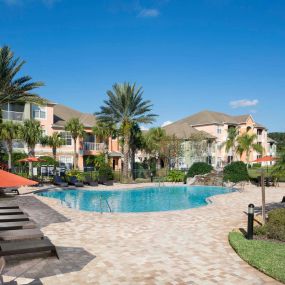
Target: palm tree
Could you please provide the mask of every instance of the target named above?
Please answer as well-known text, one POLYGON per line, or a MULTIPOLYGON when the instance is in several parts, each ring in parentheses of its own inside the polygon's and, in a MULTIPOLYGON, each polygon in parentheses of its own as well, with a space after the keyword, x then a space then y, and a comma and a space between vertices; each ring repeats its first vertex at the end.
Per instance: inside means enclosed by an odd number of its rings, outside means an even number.
POLYGON ((48 145, 51 149, 52 147, 52 151, 54 162, 54 166, 53 170, 54 176, 56 173, 56 165, 57 149, 61 147, 64 143, 64 141, 62 138, 60 133, 56 132, 55 132, 50 136, 48 136, 44 137, 42 141, 41 140, 42 145, 48 145))
POLYGON ((160 158, 164 156, 164 153, 163 155, 165 149, 166 143, 169 139, 167 135, 166 134, 165 130, 160 127, 155 127, 157 128, 152 128, 148 131, 144 137, 145 139, 145 145, 144 147, 147 153, 148 153, 155 157, 156 163, 157 168, 158 166, 158 162, 159 162, 158 158, 160 157, 160 158))
MULTIPOLYGON (((36 88, 40 87, 44 85, 42 82, 31 82, 31 77, 26 75, 15 78, 21 70, 25 62, 19 58, 14 58, 14 54, 8 46, 3 46, 0 50, 0 107, 2 106, 7 103, 24 102, 28 102, 41 104, 45 101, 31 91, 36 88)), ((0 110, 0 118, 2 118, 1 111, 1 107, 0 110)))
POLYGON ((20 125, 11 121, 7 121, 3 123, 2 123, 0 127, 0 138, 4 143, 6 151, 7 149, 8 157, 8 169, 11 170, 12 168, 12 162, 13 144, 13 140, 18 138, 19 137, 19 133, 20 125))
POLYGON ((106 123, 100 122, 98 122, 93 128, 93 132, 96 137, 99 137, 102 142, 103 140, 104 146, 104 148, 105 162, 108 163, 108 158, 109 142, 109 138, 113 136, 115 134, 115 130, 114 126, 106 123))
POLYGON ((70 132, 71 135, 73 139, 74 145, 74 159, 73 168, 76 169, 78 168, 77 151, 77 139, 84 136, 84 126, 81 122, 80 124, 79 118, 73 118, 66 122, 65 129, 66 131, 70 132))
POLYGON ((247 166, 249 165, 250 153, 254 150, 258 153, 262 154, 263 152, 263 148, 261 144, 256 143, 257 135, 255 134, 244 133, 237 138, 237 143, 238 143, 236 152, 240 155, 240 158, 244 153, 246 154, 246 158, 247 166))
POLYGON ((95 113, 99 122, 101 122, 113 125, 114 124, 118 126, 122 131, 122 133, 124 144, 123 148, 124 158, 123 175, 126 180, 128 177, 129 157, 130 143, 130 139, 131 129, 134 124, 145 124, 152 123, 156 115, 150 113, 152 106, 151 102, 148 100, 143 100, 143 92, 142 87, 137 88, 135 84, 131 85, 130 83, 118 84, 117 83, 113 85, 112 90, 107 91, 108 99, 104 101, 105 105, 100 107, 100 112, 95 113))
POLYGON ((273 168, 272 175, 276 177, 277 178, 285 177, 285 151, 282 151, 279 155, 279 156, 276 163, 273 168))
POLYGON ((238 134, 238 129, 233 127, 228 129, 228 134, 226 142, 221 145, 226 147, 225 148, 225 149, 227 153, 231 150, 232 150, 233 156, 233 161, 235 161, 236 155, 237 140, 238 134))
MULTIPOLYGON (((35 155, 35 147, 37 143, 40 143, 42 137, 42 133, 43 131, 39 121, 35 120, 25 120, 23 125, 20 128, 20 138, 27 144, 28 150, 28 156, 30 157, 34 157, 35 155)), ((29 174, 31 177, 32 173, 32 163, 29 163, 29 174)))

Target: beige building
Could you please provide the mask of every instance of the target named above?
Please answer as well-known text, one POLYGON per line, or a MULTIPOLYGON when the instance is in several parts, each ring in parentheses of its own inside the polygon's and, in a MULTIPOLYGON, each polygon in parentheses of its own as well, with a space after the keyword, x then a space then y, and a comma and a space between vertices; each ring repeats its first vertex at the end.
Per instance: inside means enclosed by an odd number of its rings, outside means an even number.
MULTIPOLYGON (((83 113, 63 105, 49 102, 46 105, 42 106, 26 103, 27 104, 7 104, 2 107, 2 112, 3 120, 10 120, 21 123, 25 120, 30 119, 39 120, 42 128, 44 135, 51 135, 55 132, 60 132, 65 142, 65 144, 57 150, 57 158, 62 167, 71 168, 73 163, 74 144, 70 133, 65 131, 64 128, 67 121, 72 118, 79 118, 80 122, 84 125, 85 133, 84 138, 78 140, 77 144, 78 162, 79 168, 82 170, 87 168, 86 158, 90 155, 97 155, 103 152, 104 148, 104 143, 92 133, 92 129, 96 122, 95 116, 91 114, 83 113)), ((110 137, 109 140, 109 156, 110 164, 115 171, 121 169, 121 160, 122 156, 118 140, 110 137)), ((52 156, 52 149, 49 147, 43 147, 41 144, 37 144, 35 150, 35 156, 52 156)), ((20 141, 14 141, 14 151, 27 152, 27 147, 20 141)))
MULTIPOLYGON (((220 168, 233 160, 234 155, 232 151, 226 152, 225 142, 226 142, 229 128, 234 128, 238 129, 238 133, 242 134, 246 132, 252 133, 257 135, 257 139, 256 143, 261 144, 264 150, 263 156, 276 156, 276 146, 274 141, 268 137, 266 127, 256 122, 251 115, 232 116, 227 114, 210 111, 202 111, 173 123, 164 127, 167 134, 172 135, 174 134, 183 141, 182 145, 184 149, 184 155, 180 159, 180 168, 188 168, 196 161, 205 161, 211 164, 216 168, 220 168)), ((250 162, 262 156, 253 150, 250 155, 250 162)), ((242 161, 246 161, 245 154, 241 158, 242 161)))

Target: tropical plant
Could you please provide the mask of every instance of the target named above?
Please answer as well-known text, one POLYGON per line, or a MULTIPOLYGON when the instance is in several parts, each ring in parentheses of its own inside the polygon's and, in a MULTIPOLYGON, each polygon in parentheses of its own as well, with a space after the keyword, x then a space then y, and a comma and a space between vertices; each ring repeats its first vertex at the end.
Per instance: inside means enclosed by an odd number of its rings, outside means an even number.
MULTIPOLYGON (((42 136, 42 131, 43 131, 39 121, 35 120, 25 120, 23 125, 20 128, 20 138, 27 144, 28 150, 28 156, 30 157, 34 157, 35 155, 35 148, 36 144, 41 142, 42 136)), ((32 163, 29 163, 29 175, 32 175, 32 163)))
POLYGON ((213 169, 214 168, 210 165, 204 162, 195 162, 197 163, 193 163, 191 167, 189 169, 187 175, 189 177, 193 177, 197 175, 202 175, 210 173, 213 169))
POLYGON ((4 144, 6 150, 8 155, 8 169, 11 170, 12 168, 12 164, 13 144, 13 140, 19 138, 19 133, 20 125, 11 121, 6 121, 0 125, 0 138, 4 144))
POLYGON ((237 162, 233 162, 224 167, 224 175, 223 180, 227 182, 231 182, 236 183, 247 181, 249 180, 249 177, 247 167, 245 163, 241 161, 235 161, 237 162))
POLYGON ((170 170, 167 176, 166 179, 168 182, 183 182, 184 180, 185 175, 183 171, 179 170, 171 170, 171 172, 170 170))
MULTIPOLYGON (((42 82, 31 82, 31 77, 26 75, 16 78, 25 63, 26 62, 19 58, 15 58, 14 54, 8 46, 3 46, 0 50, 0 106, 2 106, 7 103, 11 103, 22 102, 44 103, 44 100, 37 95, 30 91, 36 88, 40 87, 44 85, 42 82)), ((0 118, 2 117, 0 108, 0 118)))
POLYGON ((60 133, 56 132, 55 132, 50 136, 45 136, 41 141, 42 145, 48 145, 51 149, 52 147, 52 151, 54 162, 54 167, 53 172, 55 175, 56 171, 56 163, 57 149, 64 145, 64 141, 62 138, 60 133))
POLYGON ((66 122, 65 129, 66 131, 70 132, 71 136, 72 136, 74 144, 74 155, 73 168, 76 169, 78 168, 77 149, 77 141, 79 138, 84 136, 84 126, 81 122, 80 124, 79 118, 73 118, 66 122))
POLYGON ((237 141, 238 145, 237 146, 237 152, 240 156, 241 158, 244 153, 246 154, 246 158, 247 166, 248 168, 250 157, 250 153, 254 150, 258 153, 262 154, 263 152, 263 148, 261 144, 256 143, 257 136, 258 135, 254 134, 245 133, 239 136, 238 135, 237 141))
POLYGON ((104 148, 105 162, 108 163, 108 158, 109 142, 109 138, 114 136, 116 132, 115 127, 113 124, 106 123, 102 122, 98 122, 93 128, 93 133, 104 143, 104 148))
POLYGON ((108 164, 103 164, 105 165, 101 165, 98 172, 99 177, 99 181, 101 182, 113 180, 114 179, 114 175, 112 169, 108 164))
POLYGON ((152 106, 149 100, 143 100, 143 91, 141 87, 137 88, 135 84, 131 85, 130 83, 125 83, 123 84, 114 84, 112 90, 107 91, 108 99, 104 101, 104 106, 101 106, 100 111, 96 113, 98 121, 112 125, 116 125, 122 132, 123 139, 124 143, 123 149, 124 157, 124 161, 123 172, 124 180, 128 178, 129 159, 130 145, 130 141, 131 129, 134 124, 146 124, 151 123, 155 120, 156 115, 150 113, 152 106))
POLYGON ((284 151, 280 153, 275 165, 273 167, 272 175, 276 177, 277 178, 285 177, 285 151, 284 151))
POLYGON ((231 150, 232 150, 233 156, 233 161, 237 160, 236 159, 236 152, 238 133, 238 129, 234 127, 230 127, 232 128, 228 128, 228 133, 227 140, 221 145, 226 147, 225 148, 225 149, 227 153, 231 150))

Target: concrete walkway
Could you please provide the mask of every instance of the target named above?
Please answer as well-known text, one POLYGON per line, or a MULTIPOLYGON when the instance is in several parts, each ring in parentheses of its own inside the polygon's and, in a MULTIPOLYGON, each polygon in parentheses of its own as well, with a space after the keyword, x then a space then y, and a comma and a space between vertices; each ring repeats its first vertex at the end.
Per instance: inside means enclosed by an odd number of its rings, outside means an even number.
MULTIPOLYGON (((56 285, 65 284, 102 284, 106 285, 117 284, 124 284, 128 285, 141 284, 149 285, 158 284, 279 284, 279 283, 252 268, 239 258, 229 245, 227 239, 228 232, 235 228, 246 226, 246 218, 245 212, 249 203, 253 203, 259 207, 261 203, 261 196, 260 189, 253 187, 247 187, 244 191, 218 196, 211 199, 214 203, 204 207, 182 211, 146 213, 118 214, 120 213, 103 214, 78 211, 64 207, 57 200, 31 195, 17 197, 18 202, 32 217, 40 226, 42 230, 52 241, 57 246, 60 260, 40 256, 32 259, 26 256, 24 259, 8 258, 4 276, 6 282, 14 280, 19 284, 52 284, 56 285)), ((266 200, 271 208, 285 195, 285 186, 277 188, 266 189, 266 200)))

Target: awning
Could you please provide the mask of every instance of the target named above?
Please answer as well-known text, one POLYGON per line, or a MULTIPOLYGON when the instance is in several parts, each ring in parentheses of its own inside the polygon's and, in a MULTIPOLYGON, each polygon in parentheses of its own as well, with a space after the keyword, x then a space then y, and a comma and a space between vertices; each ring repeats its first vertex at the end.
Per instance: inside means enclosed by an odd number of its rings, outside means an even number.
POLYGON ((25 178, 11 173, 3 170, 0 170, 0 188, 16 187, 25 186, 30 186, 38 184, 38 182, 30 180, 25 178))
POLYGON ((123 154, 121 152, 111 151, 113 152, 109 152, 108 155, 110 157, 121 157, 119 158, 123 157, 123 154))
POLYGON ((18 162, 46 162, 46 160, 35 157, 29 157, 22 159, 18 160, 18 162))
POLYGON ((264 157, 256 159, 257 160, 255 160, 251 162, 256 163, 269 162, 276 161, 277 159, 276 157, 266 156, 264 156, 264 157))

